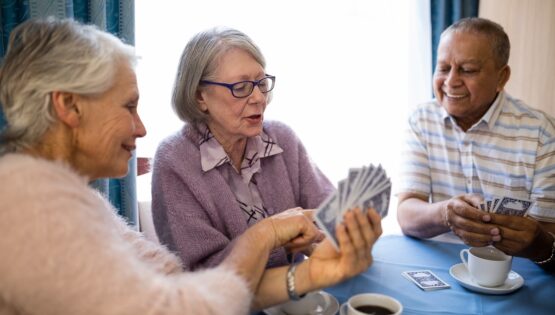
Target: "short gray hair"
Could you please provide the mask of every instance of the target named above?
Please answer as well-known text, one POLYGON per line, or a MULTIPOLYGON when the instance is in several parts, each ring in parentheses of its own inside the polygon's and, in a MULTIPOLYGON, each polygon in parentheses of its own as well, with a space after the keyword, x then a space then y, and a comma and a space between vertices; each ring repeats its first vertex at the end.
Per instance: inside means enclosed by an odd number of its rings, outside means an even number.
POLYGON ((17 27, 11 33, 7 52, 0 70, 0 100, 7 123, 0 139, 0 154, 15 151, 35 145, 56 120, 52 106, 51 91, 63 91, 88 96, 101 94, 113 86, 117 62, 128 62, 131 67, 135 66, 137 61, 134 48, 121 42, 118 38, 91 25, 84 25, 70 19, 60 20, 49 18, 28 20, 17 27))
POLYGON ((232 48, 237 48, 248 52, 264 69, 266 65, 265 59, 260 50, 252 40, 245 34, 237 30, 225 27, 217 27, 199 33, 192 38, 187 44, 182 54, 175 81, 172 100, 173 109, 181 120, 195 125, 202 122, 206 122, 208 116, 200 110, 197 100, 197 93, 200 81, 213 79, 214 74, 218 66, 217 62, 219 57, 232 48))
POLYGON ((456 22, 450 26, 442 33, 441 37, 442 37, 449 33, 456 32, 465 32, 485 35, 489 38, 494 55, 496 59, 497 66, 500 67, 507 65, 509 60, 510 52, 510 42, 508 36, 501 25, 490 20, 476 17, 469 18, 464 18, 456 22))

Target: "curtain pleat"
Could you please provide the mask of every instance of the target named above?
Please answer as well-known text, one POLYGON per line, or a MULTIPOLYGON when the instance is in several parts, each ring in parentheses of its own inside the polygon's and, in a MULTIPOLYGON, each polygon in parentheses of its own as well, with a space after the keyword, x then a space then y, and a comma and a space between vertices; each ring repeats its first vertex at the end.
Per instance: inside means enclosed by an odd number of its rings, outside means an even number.
POLYGON ((441 34, 445 29, 459 19, 467 17, 474 17, 478 16, 479 0, 431 0, 430 6, 431 10, 432 52, 432 74, 435 70, 437 58, 437 48, 441 34))
MULTIPOLYGON (((119 37, 127 43, 133 45, 134 41, 134 0, 1 0, 0 5, 0 30, 1 34, 0 59, 4 56, 7 46, 10 32, 16 26, 27 19, 54 16, 58 18, 73 18, 83 23, 95 24, 101 29, 105 30, 119 37)), ((136 189, 136 156, 135 153, 129 163, 129 174, 123 179, 101 179, 91 183, 91 186, 105 194, 121 215, 127 218, 130 224, 138 228, 138 215, 136 189)), ((0 131, 6 124, 2 111, 0 109, 0 131)))

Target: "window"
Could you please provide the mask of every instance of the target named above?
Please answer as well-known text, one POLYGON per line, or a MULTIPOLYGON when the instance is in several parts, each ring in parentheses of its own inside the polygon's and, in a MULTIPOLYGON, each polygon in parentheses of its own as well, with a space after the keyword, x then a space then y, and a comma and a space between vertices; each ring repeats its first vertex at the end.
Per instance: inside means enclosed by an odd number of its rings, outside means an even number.
MULTIPOLYGON (((425 12, 416 1, 315 0, 251 1, 206 0, 202 1, 136 1, 136 49, 141 58, 137 71, 141 97, 139 111, 148 131, 147 137, 138 141, 137 156, 153 156, 159 141, 183 126, 171 109, 171 94, 179 57, 187 41, 197 32, 214 26, 223 25, 239 29, 249 35, 259 45, 267 60, 267 72, 277 77, 272 101, 266 111, 265 120, 280 120, 293 128, 306 147, 312 159, 334 183, 346 177, 349 167, 381 163, 388 173, 395 188, 405 119, 409 107, 430 97, 430 64, 423 61, 429 40, 419 41, 414 24, 422 24, 426 17, 419 12, 425 12), (409 78, 415 71, 420 77, 416 79, 409 78)), ((389 229, 395 229, 397 225, 395 216, 396 198, 391 200, 390 213, 384 224, 389 229)), ((139 187, 139 194, 147 194, 150 199, 150 188, 139 187)))

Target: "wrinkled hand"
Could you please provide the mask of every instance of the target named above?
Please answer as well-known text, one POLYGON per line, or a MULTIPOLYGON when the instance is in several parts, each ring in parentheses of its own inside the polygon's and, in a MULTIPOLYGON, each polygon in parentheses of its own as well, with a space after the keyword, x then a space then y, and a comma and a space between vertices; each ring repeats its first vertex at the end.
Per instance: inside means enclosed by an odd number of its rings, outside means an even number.
POLYGON ((344 217, 344 222, 338 225, 336 230, 340 251, 337 251, 328 239, 318 245, 308 260, 309 266, 309 276, 312 283, 319 287, 323 287, 335 284, 346 279, 354 276, 366 270, 373 262, 371 251, 374 244, 382 233, 381 220, 380 216, 373 209, 369 209, 367 214, 362 213, 361 209, 356 209, 347 212, 344 217))
POLYGON ((492 230, 496 227, 488 222, 491 220, 490 214, 484 212, 479 209, 479 205, 483 198, 481 196, 473 194, 467 194, 454 197, 447 202, 443 211, 443 215, 445 223, 464 243, 470 246, 485 246, 499 240, 499 235, 492 235, 492 230))
POLYGON ((490 222, 498 227, 492 228, 491 235, 499 235, 499 240, 493 243, 494 246, 509 255, 535 259, 538 249, 544 249, 549 247, 537 248, 542 246, 541 241, 542 238, 549 238, 538 221, 531 218, 496 214, 491 214, 491 218, 490 222))
POLYGON ((314 210, 304 210, 298 207, 287 210, 263 220, 267 224, 271 225, 274 232, 274 244, 273 248, 284 246, 291 251, 298 251, 310 247, 312 243, 322 238, 322 233, 314 224, 312 220, 314 210))

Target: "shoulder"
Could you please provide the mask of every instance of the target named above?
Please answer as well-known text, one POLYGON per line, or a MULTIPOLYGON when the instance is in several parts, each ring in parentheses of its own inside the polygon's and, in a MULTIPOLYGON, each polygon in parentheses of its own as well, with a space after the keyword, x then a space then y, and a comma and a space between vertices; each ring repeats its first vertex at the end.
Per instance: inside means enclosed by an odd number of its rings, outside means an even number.
POLYGON ((421 129, 428 129, 432 128, 434 129, 443 126, 443 121, 445 113, 441 105, 434 99, 425 103, 420 104, 414 108, 411 112, 408 117, 408 123, 412 128, 421 129))
POLYGON ((419 104, 415 107, 413 109, 410 113, 409 117, 412 119, 416 118, 435 117, 441 117, 443 108, 441 106, 435 99, 419 104))
POLYGON ((292 128, 285 124, 281 122, 277 121, 265 121, 263 128, 265 133, 271 138, 276 141, 279 146, 286 146, 290 144, 294 144, 300 142, 300 141, 295 133, 292 128))
POLYGON ((157 149, 154 159, 154 165, 182 163, 190 161, 192 156, 199 155, 200 157, 199 146, 200 134, 191 125, 187 124, 180 130, 162 140, 157 149))
MULTIPOLYGON (((36 186, 44 186, 45 189, 54 189, 60 186, 64 186, 68 184, 72 184, 80 186, 87 186, 87 179, 79 175, 67 165, 60 162, 56 162, 50 161, 40 158, 33 157, 25 154, 8 154, 0 158, 0 177, 4 181, 22 183, 26 182, 36 186)), ((5 189, 15 185, 1 185, 5 189)))
POLYGON ((87 179, 79 175, 68 166, 59 162, 54 162, 21 154, 8 154, 0 159, 0 181, 9 183, 9 185, 0 185, 0 200, 2 200, 4 215, 12 216, 12 219, 18 218, 37 223, 45 219, 53 221, 67 222, 76 218, 86 216, 93 210, 96 214, 98 208, 106 208, 103 200, 97 192, 88 186, 87 179))
POLYGON ((170 153, 181 150, 190 146, 194 146, 198 147, 198 141, 196 141, 198 136, 198 132, 188 124, 183 126, 180 130, 170 135, 162 140, 157 148, 157 152, 160 151, 164 153, 170 153))
POLYGON ((508 94, 505 94, 505 101, 502 110, 502 118, 505 122, 505 124, 509 124, 515 126, 521 126, 528 129, 537 128, 547 137, 555 137, 555 118, 548 114, 527 104, 523 101, 513 97, 508 94))

